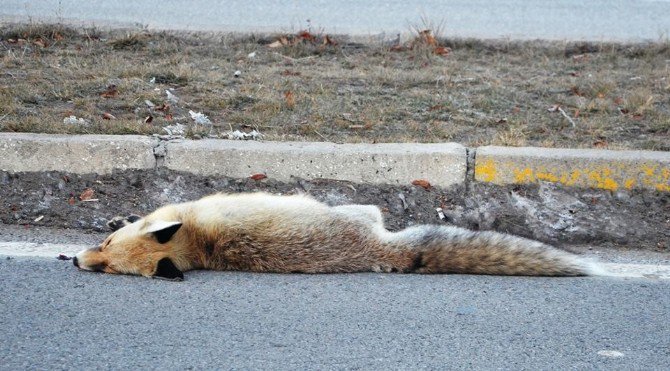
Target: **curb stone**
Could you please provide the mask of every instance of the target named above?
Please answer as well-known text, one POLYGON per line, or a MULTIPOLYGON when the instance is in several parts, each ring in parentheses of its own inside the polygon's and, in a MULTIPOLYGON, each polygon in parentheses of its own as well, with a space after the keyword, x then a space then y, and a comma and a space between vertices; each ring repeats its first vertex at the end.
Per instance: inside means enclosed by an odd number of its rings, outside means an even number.
POLYGON ((167 154, 164 165, 169 169, 185 171, 199 175, 225 174, 227 176, 241 178, 260 173, 277 180, 288 181, 294 177, 307 179, 322 178, 343 180, 361 183, 384 184, 410 184, 413 180, 425 179, 435 186, 445 187, 465 182, 466 169, 466 149, 462 145, 453 143, 435 144, 342 144, 306 142, 267 142, 233 141, 205 139, 198 141, 186 141, 167 144, 167 154))
POLYGON ((107 174, 116 169, 124 170, 129 169, 152 169, 155 165, 153 150, 157 143, 156 139, 144 136, 96 135, 56 135, 21 133, 0 133, 0 170, 16 172, 57 171, 66 171, 74 173, 92 173, 107 174))
POLYGON ((642 189, 670 192, 670 152, 538 148, 532 147, 518 148, 487 146, 469 150, 457 143, 416 144, 344 144, 297 142, 260 142, 207 139, 198 141, 184 140, 161 141, 156 137, 104 135, 60 135, 17 133, 0 133, 0 170, 16 172, 63 171, 82 174, 89 173, 108 174, 114 170, 167 168, 202 175, 222 175, 243 178, 260 173, 277 180, 286 181, 296 177, 305 179, 324 178, 376 184, 408 184, 417 179, 426 179, 434 186, 445 187, 456 184, 467 184, 469 180, 499 184, 522 184, 546 182, 569 186, 602 189, 612 191, 642 189))
POLYGON ((499 184, 523 184, 536 183, 541 181, 561 184, 567 186, 602 189, 612 191, 638 189, 645 189, 670 192, 670 152, 593 150, 589 149, 561 149, 526 147, 502 147, 489 146, 478 148, 475 161, 475 181, 499 184))

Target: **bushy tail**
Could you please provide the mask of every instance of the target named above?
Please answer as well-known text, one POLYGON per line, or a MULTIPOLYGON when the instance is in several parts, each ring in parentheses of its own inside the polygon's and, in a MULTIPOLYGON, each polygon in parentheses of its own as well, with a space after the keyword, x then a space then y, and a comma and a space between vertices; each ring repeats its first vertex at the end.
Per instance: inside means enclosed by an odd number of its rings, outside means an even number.
POLYGON ((411 259, 409 266, 400 268, 405 272, 426 273, 452 273, 506 275, 549 276, 569 276, 602 275, 603 273, 598 264, 539 242, 515 236, 489 231, 477 232, 451 226, 420 226, 409 228, 399 232, 386 234, 384 239, 395 251, 405 254, 410 253, 411 259))

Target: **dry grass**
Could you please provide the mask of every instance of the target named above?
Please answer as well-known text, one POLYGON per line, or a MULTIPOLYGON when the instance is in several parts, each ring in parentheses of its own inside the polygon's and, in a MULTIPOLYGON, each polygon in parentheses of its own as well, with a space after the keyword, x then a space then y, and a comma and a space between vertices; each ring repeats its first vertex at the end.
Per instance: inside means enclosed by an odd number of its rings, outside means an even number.
POLYGON ((311 41, 300 40, 274 48, 268 47, 280 36, 132 31, 106 31, 74 29, 58 25, 6 25, 0 31, 0 130, 58 133, 161 133, 163 125, 192 122, 188 110, 205 113, 214 123, 213 129, 189 126, 189 135, 214 135, 234 129, 257 129, 269 140, 307 140, 343 142, 427 142, 456 141, 471 146, 489 144, 670 150, 670 42, 636 45, 456 39, 439 39, 439 45, 452 49, 447 56, 437 54, 434 48, 409 40, 397 48, 374 41, 363 44, 351 42, 345 36, 333 37, 337 45, 324 43, 324 34, 311 41), (63 119, 72 115, 86 119, 91 125, 63 124, 63 119), (575 127, 558 112, 547 109, 557 104, 577 123, 575 127), (180 101, 168 102, 165 90, 170 88, 180 101), (116 86, 114 94, 104 94, 112 84, 116 86), (104 113, 113 115, 115 119, 103 120, 104 113), (158 110, 164 103, 170 106, 168 110, 158 110), (145 104, 147 99, 155 105, 152 109, 145 104))

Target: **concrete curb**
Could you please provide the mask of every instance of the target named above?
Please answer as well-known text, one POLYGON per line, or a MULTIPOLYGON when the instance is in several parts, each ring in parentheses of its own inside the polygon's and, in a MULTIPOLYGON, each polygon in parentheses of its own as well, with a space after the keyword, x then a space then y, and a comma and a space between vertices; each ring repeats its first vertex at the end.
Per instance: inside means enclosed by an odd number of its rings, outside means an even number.
POLYGON ((287 181, 294 177, 310 179, 325 178, 377 184, 410 184, 413 180, 424 179, 436 186, 445 187, 456 184, 464 184, 471 180, 501 184, 524 184, 542 181, 562 184, 568 186, 588 187, 613 191, 625 189, 644 189, 670 192, 670 152, 490 147, 469 149, 454 143, 422 144, 349 144, 282 142, 261 142, 218 140, 188 140, 162 141, 157 138, 138 136, 84 135, 78 136, 14 133, 0 133, 0 169, 14 172, 47 171, 55 170, 76 173, 109 173, 115 169, 151 169, 159 167, 202 175, 222 175, 241 178, 261 173, 273 179, 287 181))
POLYGON ((5 171, 22 172, 50 171, 55 170, 76 173, 94 173, 105 174, 110 173, 115 169, 151 169, 155 167, 156 161, 152 150, 159 142, 155 139, 143 136, 82 135, 75 136, 21 133, 0 133, 0 169, 5 171))
POLYGON ((560 149, 521 147, 515 148, 490 146, 477 148, 475 164, 475 180, 500 184, 524 184, 542 181, 562 184, 568 186, 603 189, 613 191, 624 189, 629 190, 634 188, 651 189, 662 191, 670 191, 670 152, 593 150, 589 149, 560 149))
POLYGON ((168 169, 185 171, 200 175, 224 174, 233 177, 248 177, 253 174, 262 173, 273 179, 287 181, 294 177, 309 179, 322 178, 344 180, 361 183, 384 184, 410 184, 413 180, 426 179, 433 185, 445 187, 463 182, 466 174, 466 148, 455 143, 436 144, 350 144, 283 142, 248 142, 247 141, 210 140, 186 141, 175 143, 168 143, 165 164, 168 169))

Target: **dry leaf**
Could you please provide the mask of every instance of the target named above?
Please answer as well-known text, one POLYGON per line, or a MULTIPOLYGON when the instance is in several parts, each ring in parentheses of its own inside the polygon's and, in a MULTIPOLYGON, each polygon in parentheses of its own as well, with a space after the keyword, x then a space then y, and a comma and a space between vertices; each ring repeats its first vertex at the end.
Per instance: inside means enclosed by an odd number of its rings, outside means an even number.
POLYGON ((266 45, 270 48, 277 48, 283 46, 283 44, 278 40, 266 45))
POLYGON ((110 84, 104 92, 100 93, 100 97, 101 96, 104 98, 111 98, 117 96, 118 94, 117 86, 114 84, 110 84))
POLYGON ((578 96, 583 97, 584 95, 584 94, 577 86, 573 86, 570 90, 572 94, 578 96))
POLYGON ((264 174, 260 173, 249 176, 251 179, 257 181, 267 178, 268 177, 264 174))
POLYGON ((300 72, 294 71, 292 71, 287 69, 279 73, 283 76, 300 76, 301 74, 300 72))
POLYGON ((34 41, 33 40, 33 44, 43 48, 47 47, 47 43, 45 42, 40 38, 34 41))
POLYGON ((427 180, 423 179, 418 179, 413 181, 412 180, 412 184, 416 186, 419 186, 427 190, 428 190, 432 187, 430 183, 427 180))
POLYGON ((284 46, 289 45, 289 41, 287 37, 283 36, 267 46, 270 48, 276 48, 284 46))
POLYGON ((165 120, 169 121, 173 119, 173 118, 172 114, 166 114, 164 118, 165 118, 165 120))
POLYGON ((448 56, 451 52, 452 51, 451 48, 440 46, 439 46, 434 49, 434 53, 437 55, 444 56, 448 56))
POLYGON ((152 122, 154 117, 151 115, 147 115, 149 116, 145 117, 144 122, 146 124, 148 124, 152 122))
POLYGON ((116 117, 110 113, 106 112, 101 117, 105 120, 112 120, 116 119, 116 117))
POLYGON ((293 109, 295 106, 295 99, 294 95, 292 91, 285 91, 284 95, 286 104, 289 109, 293 109))
POLYGON ((159 106, 155 106, 154 109, 154 110, 158 111, 162 111, 167 112, 170 110, 170 107, 171 106, 164 103, 159 106))
POLYGON ((420 41, 421 41, 427 45, 438 47, 438 43, 434 36, 432 35, 432 31, 428 29, 427 29, 425 30, 424 30, 419 33, 419 37, 420 41))
POLYGON ((301 39, 311 42, 314 42, 316 39, 316 37, 308 32, 308 31, 303 30, 298 33, 298 37, 301 39))
POLYGON ((578 54, 580 55, 576 55, 572 56, 572 60, 575 62, 583 62, 588 61, 588 55, 584 54, 578 54))
POLYGON ((332 38, 327 35, 325 35, 323 43, 325 45, 329 45, 334 46, 338 45, 337 41, 333 40, 332 38))
POLYGON ((88 188, 84 190, 79 197, 80 200, 83 201, 89 200, 93 198, 95 192, 94 191, 92 188, 88 188))
POLYGON ((74 205, 75 203, 75 199, 73 196, 69 198, 68 203, 70 205, 74 205))
POLYGON ((603 139, 598 139, 600 140, 596 140, 593 144, 594 147, 599 148, 604 148, 608 146, 608 142, 607 141, 603 139))

